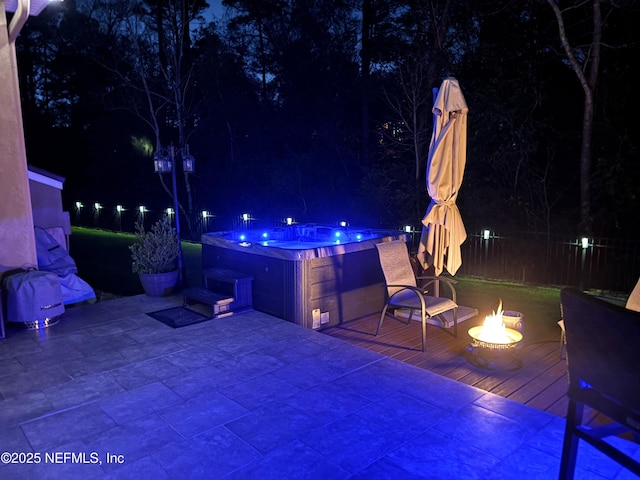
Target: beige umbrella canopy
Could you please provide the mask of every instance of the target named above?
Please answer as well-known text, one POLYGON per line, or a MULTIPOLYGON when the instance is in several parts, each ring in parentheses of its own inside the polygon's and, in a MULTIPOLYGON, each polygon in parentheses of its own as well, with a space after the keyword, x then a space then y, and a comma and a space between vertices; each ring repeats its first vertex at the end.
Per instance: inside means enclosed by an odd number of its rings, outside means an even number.
POLYGON ((446 78, 437 93, 433 107, 434 123, 427 164, 427 174, 426 183, 431 202, 422 221, 423 228, 417 256, 424 269, 434 265, 435 275, 440 275, 444 267, 453 276, 462 264, 460 245, 467 239, 466 231, 456 201, 463 178, 466 161, 467 127, 467 116, 468 108, 457 79, 446 78))

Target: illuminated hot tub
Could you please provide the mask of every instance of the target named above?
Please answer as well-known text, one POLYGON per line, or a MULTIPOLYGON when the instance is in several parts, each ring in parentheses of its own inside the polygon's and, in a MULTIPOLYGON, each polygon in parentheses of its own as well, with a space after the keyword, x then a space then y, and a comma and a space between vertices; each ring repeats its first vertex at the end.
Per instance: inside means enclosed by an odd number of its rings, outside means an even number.
POLYGON ((311 224, 261 230, 240 230, 202 234, 202 246, 203 268, 226 268, 252 276, 253 305, 255 309, 309 328, 322 328, 378 312, 383 308, 385 295, 384 282, 375 244, 380 242, 401 239, 407 241, 407 235, 399 231, 345 228, 311 224))

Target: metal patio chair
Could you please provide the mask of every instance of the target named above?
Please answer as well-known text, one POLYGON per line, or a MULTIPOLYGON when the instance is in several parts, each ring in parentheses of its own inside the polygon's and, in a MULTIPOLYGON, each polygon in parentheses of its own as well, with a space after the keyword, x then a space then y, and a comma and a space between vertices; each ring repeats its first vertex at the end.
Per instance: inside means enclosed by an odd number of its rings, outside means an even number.
POLYGON ((640 313, 572 289, 563 289, 561 293, 566 339, 566 351, 569 380, 568 396, 569 400, 560 469, 560 479, 573 479, 575 469, 579 440, 585 441, 640 477, 640 462, 623 452, 614 444, 605 440, 609 436, 630 432, 637 441, 640 434, 640 390, 638 386, 638 369, 640 365, 640 313), (592 428, 582 423, 585 406, 608 417, 614 423, 592 428))
POLYGON ((426 350, 426 331, 427 319, 434 318, 439 318, 444 328, 448 323, 441 315, 449 311, 453 311, 453 335, 457 337, 457 311, 458 307, 456 300, 455 281, 445 277, 416 277, 411 264, 406 243, 400 240, 376 244, 381 265, 385 279, 387 297, 380 318, 376 333, 376 337, 379 333, 387 313, 399 320, 395 314, 395 310, 409 310, 407 324, 411 323, 414 313, 419 312, 422 325, 422 351, 426 350), (427 288, 436 284, 437 281, 448 287, 451 298, 431 295, 427 293, 427 288), (426 282, 418 287, 417 280, 426 282), (389 309, 394 310, 393 314, 389 313, 389 309))

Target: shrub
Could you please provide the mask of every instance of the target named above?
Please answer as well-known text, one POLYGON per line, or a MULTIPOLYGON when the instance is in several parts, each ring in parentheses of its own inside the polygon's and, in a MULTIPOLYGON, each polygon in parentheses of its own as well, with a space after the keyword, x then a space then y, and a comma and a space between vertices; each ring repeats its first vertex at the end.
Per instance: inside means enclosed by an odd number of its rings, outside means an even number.
POLYGON ((178 241, 175 229, 171 227, 169 218, 166 216, 154 223, 149 231, 145 231, 142 223, 136 221, 135 230, 136 242, 129 246, 133 262, 132 267, 133 273, 166 273, 177 269, 178 249, 178 241))

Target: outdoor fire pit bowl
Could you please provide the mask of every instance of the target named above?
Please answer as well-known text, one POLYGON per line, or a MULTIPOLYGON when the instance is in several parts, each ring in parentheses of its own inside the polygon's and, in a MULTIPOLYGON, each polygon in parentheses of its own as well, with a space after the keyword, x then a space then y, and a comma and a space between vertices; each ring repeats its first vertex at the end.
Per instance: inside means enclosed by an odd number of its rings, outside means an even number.
POLYGON ((475 366, 486 369, 509 371, 514 371, 522 368, 522 361, 517 352, 517 346, 523 340, 523 335, 519 331, 506 327, 502 329, 502 334, 498 337, 487 334, 487 329, 485 325, 470 328, 468 333, 472 340, 468 350, 468 354, 467 358, 470 363, 475 366))

